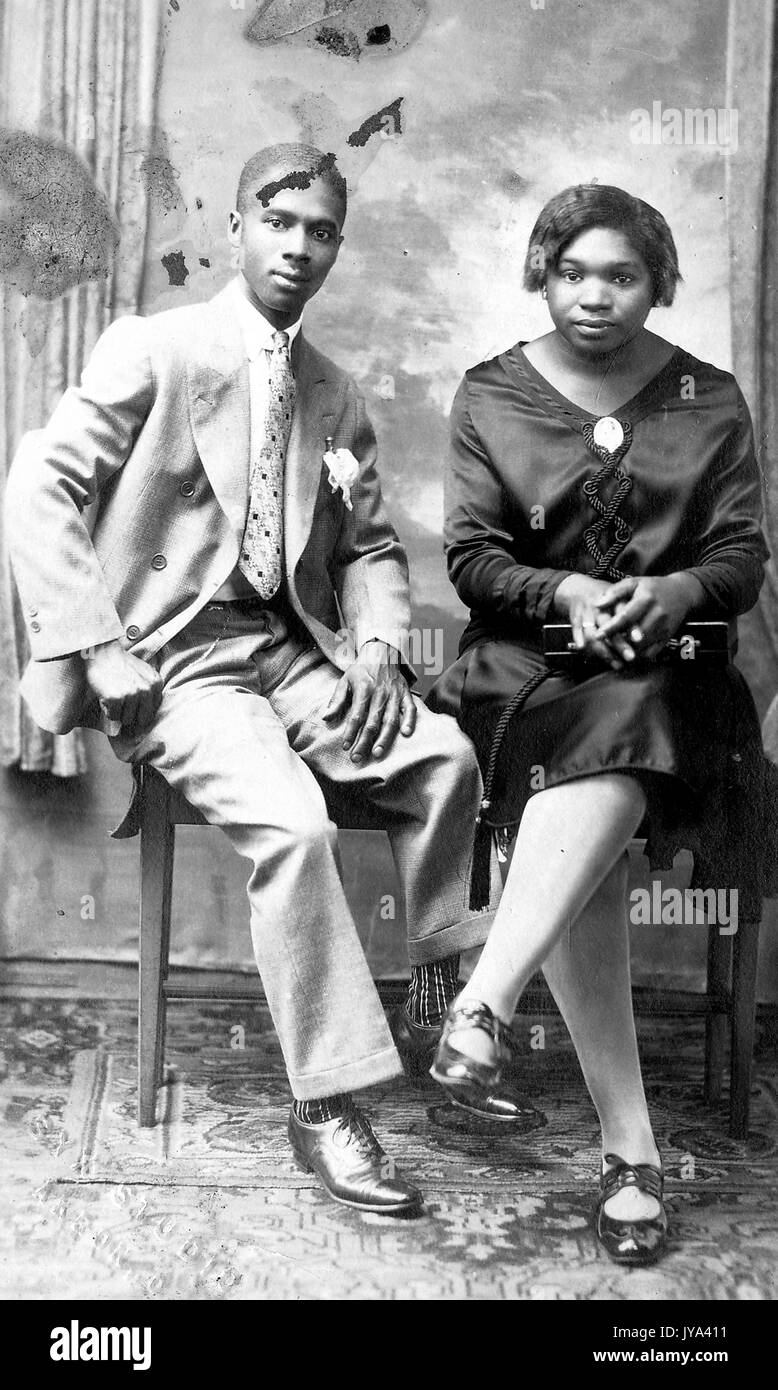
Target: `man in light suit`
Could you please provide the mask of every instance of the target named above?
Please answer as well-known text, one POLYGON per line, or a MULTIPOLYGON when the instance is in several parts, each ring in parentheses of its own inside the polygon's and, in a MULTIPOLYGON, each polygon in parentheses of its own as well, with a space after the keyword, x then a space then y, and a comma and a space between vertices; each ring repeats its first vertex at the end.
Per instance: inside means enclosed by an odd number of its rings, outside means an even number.
MULTIPOLYGON (((360 396, 347 375, 307 343, 299 328, 303 307, 323 283, 339 252, 347 191, 332 157, 305 146, 276 146, 253 157, 243 170, 229 231, 238 277, 209 303, 112 323, 95 347, 79 388, 68 389, 45 429, 27 437, 11 472, 7 496, 8 536, 33 653, 22 691, 40 725, 59 733, 79 724, 102 724, 123 761, 153 764, 251 863, 248 891, 255 954, 294 1093, 289 1132, 295 1157, 336 1199, 376 1211, 401 1212, 419 1203, 419 1192, 388 1161, 349 1092, 398 1075, 401 1066, 341 887, 334 820, 343 813, 387 828, 404 893, 417 999, 441 993, 433 1024, 455 988, 457 952, 484 941, 491 917, 465 908, 470 825, 482 790, 474 756, 452 719, 431 714, 410 694, 403 659, 410 618, 406 557, 385 514, 375 467, 376 442, 360 396), (97 515, 90 529, 83 512, 93 502, 97 515)), ((414 1017, 428 1043, 430 1013, 414 1017)))

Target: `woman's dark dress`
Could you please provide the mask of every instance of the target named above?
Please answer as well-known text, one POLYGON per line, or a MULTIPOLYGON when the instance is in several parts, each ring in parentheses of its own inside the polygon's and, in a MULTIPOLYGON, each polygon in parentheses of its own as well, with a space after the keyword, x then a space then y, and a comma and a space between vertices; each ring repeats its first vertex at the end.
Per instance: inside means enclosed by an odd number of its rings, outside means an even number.
MULTIPOLYGON (((589 549, 584 534, 599 518, 583 490, 602 465, 585 441, 598 417, 569 402, 533 367, 519 346, 467 372, 453 407, 446 546, 450 578, 472 614, 456 662, 440 677, 428 700, 433 709, 453 714, 475 744, 485 770, 497 721, 506 704, 533 674, 546 669, 542 653, 542 624, 562 621, 553 610, 554 591, 570 572, 595 574, 597 555, 621 538, 613 563, 626 576, 693 573, 705 592, 704 605, 687 616, 694 620, 731 620, 756 602, 768 553, 760 528, 760 488, 748 410, 734 377, 678 349, 654 378, 614 414, 629 444, 619 462, 631 485, 617 507, 626 527, 609 526, 589 549)), ((775 850, 764 839, 776 830, 775 788, 764 760, 756 712, 745 681, 735 667, 715 668, 690 660, 622 672, 600 669, 548 677, 510 723, 496 768, 489 821, 515 829, 532 790, 607 771, 630 771, 643 783, 649 804, 643 833, 652 867, 666 867, 680 847, 695 851, 694 887, 739 887, 741 916, 760 914, 762 895, 774 890, 775 850)), ((601 481, 597 495, 606 506, 617 488, 618 475, 601 481)))

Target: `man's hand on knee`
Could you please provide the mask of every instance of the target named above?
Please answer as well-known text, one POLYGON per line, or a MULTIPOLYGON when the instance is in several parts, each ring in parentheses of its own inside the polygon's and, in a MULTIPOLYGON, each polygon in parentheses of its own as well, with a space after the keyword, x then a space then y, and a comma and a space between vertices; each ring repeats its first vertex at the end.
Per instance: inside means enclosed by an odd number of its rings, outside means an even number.
POLYGON ((323 718, 329 722, 340 720, 349 711, 343 734, 343 748, 351 751, 352 761, 359 763, 371 755, 375 760, 383 757, 392 746, 398 731, 405 737, 412 735, 416 721, 416 708, 406 680, 400 668, 400 655, 395 649, 380 641, 369 641, 362 647, 356 660, 346 671, 338 683, 323 718))
POLYGON ((162 692, 162 678, 153 666, 124 650, 117 640, 89 649, 84 655, 86 681, 91 691, 98 699, 101 710, 110 727, 106 731, 111 735, 117 735, 121 728, 140 730, 151 724, 160 701, 162 692))

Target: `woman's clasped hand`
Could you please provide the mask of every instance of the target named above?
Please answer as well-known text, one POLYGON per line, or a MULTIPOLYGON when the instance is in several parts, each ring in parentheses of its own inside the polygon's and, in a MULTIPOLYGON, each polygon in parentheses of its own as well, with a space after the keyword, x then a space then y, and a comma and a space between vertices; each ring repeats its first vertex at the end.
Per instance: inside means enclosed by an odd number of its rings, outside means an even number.
POLYGON ((690 574, 630 577, 611 583, 585 575, 574 574, 563 580, 556 592, 556 603, 559 611, 566 611, 572 630, 573 641, 577 648, 618 670, 640 658, 649 660, 658 656, 681 626, 689 613, 702 596, 702 587, 690 574))

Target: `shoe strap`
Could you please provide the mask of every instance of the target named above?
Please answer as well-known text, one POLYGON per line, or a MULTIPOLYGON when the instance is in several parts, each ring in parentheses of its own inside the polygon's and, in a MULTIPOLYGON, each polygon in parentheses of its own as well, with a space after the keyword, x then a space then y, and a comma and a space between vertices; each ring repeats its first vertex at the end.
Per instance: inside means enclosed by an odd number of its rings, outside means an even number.
POLYGON ((601 1176, 601 1204, 624 1188, 633 1187, 661 1202, 663 1194, 663 1173, 661 1168, 648 1164, 630 1164, 617 1154, 609 1153, 604 1155, 604 1161, 611 1165, 601 1176))
POLYGON ((497 1039, 509 1052, 516 1053, 519 1046, 517 1038, 511 1026, 496 1016, 495 1021, 497 1039))
POLYGON ((463 1024, 484 1031, 497 1045, 501 1043, 503 1030, 510 1031, 504 1023, 483 1003, 475 1000, 449 1006, 446 1019, 449 1031, 453 1031, 463 1024))

